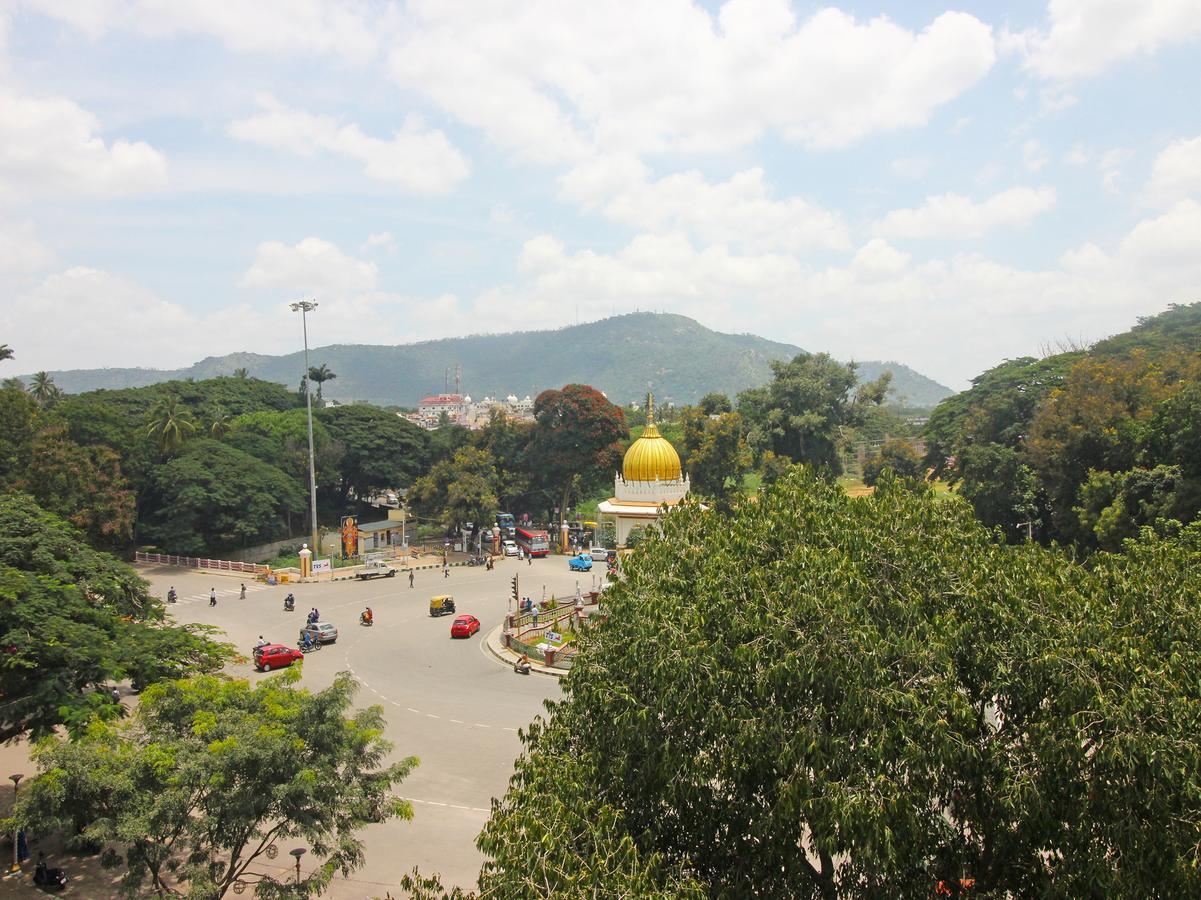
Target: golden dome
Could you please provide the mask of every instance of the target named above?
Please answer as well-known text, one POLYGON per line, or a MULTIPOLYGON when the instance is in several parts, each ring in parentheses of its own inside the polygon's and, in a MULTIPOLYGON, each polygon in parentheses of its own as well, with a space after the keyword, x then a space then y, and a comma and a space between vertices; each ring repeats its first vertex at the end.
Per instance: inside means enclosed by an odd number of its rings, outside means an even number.
POLYGON ((644 432, 627 450, 623 460, 623 478, 627 481, 671 481, 681 479, 681 463, 677 452, 672 444, 660 434, 654 422, 653 398, 648 397, 648 419, 644 432))

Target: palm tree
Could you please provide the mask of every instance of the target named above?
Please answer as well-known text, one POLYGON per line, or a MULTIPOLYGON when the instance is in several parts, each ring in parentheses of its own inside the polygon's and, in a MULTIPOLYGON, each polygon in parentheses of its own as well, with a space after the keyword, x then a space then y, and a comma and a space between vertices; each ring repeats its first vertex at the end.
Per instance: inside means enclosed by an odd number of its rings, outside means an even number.
POLYGON ((7 344, 0 344, 0 361, 13 358, 14 356, 13 352, 7 344))
POLYGON ((25 383, 18 378, 14 377, 10 377, 5 379, 0 385, 4 389, 10 389, 24 392, 27 389, 25 383))
POLYGON ((308 371, 308 377, 310 381, 316 382, 318 386, 316 398, 319 404, 323 402, 322 393, 322 387, 324 382, 331 380, 336 379, 337 375, 329 369, 327 365, 322 364, 318 367, 310 367, 308 371))
POLYGON ((248 378, 248 369, 244 367, 239 367, 234 370, 233 374, 236 378, 244 380, 248 378))
POLYGON ((33 377, 29 392, 40 407, 46 407, 50 405, 61 396, 61 392, 54 383, 52 377, 44 371, 38 371, 33 377))
POLYGON ((165 456, 179 449, 187 438, 196 430, 197 426, 190 413, 186 408, 181 406, 180 398, 175 395, 167 395, 159 399, 154 405, 149 413, 150 423, 147 429, 147 435, 156 439, 161 453, 165 456))
POLYGON ((210 432, 213 438, 219 440, 230 430, 231 417, 220 404, 216 404, 213 408, 211 417, 210 432))

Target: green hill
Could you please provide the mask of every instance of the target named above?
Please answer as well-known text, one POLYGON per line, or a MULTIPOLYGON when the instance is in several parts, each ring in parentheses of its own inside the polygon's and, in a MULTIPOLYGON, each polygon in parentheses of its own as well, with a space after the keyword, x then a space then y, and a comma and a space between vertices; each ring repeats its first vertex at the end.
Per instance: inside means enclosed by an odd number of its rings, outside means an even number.
MULTIPOLYGON (((770 380, 769 361, 793 358, 802 348, 751 335, 716 333, 684 315, 635 313, 555 330, 450 338, 398 346, 338 345, 310 349, 310 365, 327 365, 338 377, 324 385, 323 395, 330 399, 413 406, 424 396, 441 392, 447 371, 461 365, 461 390, 477 399, 485 396, 530 395, 571 382, 591 383, 617 403, 642 398, 650 383, 663 402, 692 403, 711 390, 731 394, 770 380)), ((57 386, 68 392, 146 385, 160 381, 226 375, 244 367, 252 377, 297 386, 303 371, 303 353, 280 356, 240 353, 206 359, 180 370, 106 369, 51 372, 57 386)), ((899 363, 861 362, 860 375, 867 381, 886 369, 893 372, 897 400, 911 406, 931 406, 953 392, 899 363)))

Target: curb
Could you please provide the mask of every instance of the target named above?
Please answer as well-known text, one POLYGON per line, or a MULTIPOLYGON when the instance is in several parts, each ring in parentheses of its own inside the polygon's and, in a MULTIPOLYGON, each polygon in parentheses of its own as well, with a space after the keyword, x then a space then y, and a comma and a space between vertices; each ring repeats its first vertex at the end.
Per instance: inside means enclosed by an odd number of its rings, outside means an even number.
MULTIPOLYGON (((430 564, 397 568, 398 575, 392 577, 398 577, 410 571, 417 571, 433 569, 438 570, 442 569, 442 565, 439 563, 435 564, 430 564)), ((345 575, 328 578, 327 581, 331 582, 353 580, 358 580, 355 575, 345 575)), ((455 562, 449 564, 448 568, 467 566, 467 562, 455 562)))
MULTIPOLYGON (((498 661, 511 668, 517 659, 517 655, 502 646, 499 637, 503 630, 503 625, 498 625, 491 630, 483 643, 491 655, 498 661)), ((531 673, 561 679, 566 675, 566 671, 557 670, 531 660, 531 673)))

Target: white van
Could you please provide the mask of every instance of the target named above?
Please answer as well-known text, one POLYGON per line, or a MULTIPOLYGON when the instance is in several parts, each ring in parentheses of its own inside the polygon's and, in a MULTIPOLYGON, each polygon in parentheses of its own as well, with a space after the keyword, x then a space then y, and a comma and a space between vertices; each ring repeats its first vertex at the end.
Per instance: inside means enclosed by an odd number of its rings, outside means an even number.
POLYGON ((607 562, 610 551, 606 548, 601 546, 594 546, 589 549, 589 554, 594 562, 607 562))

